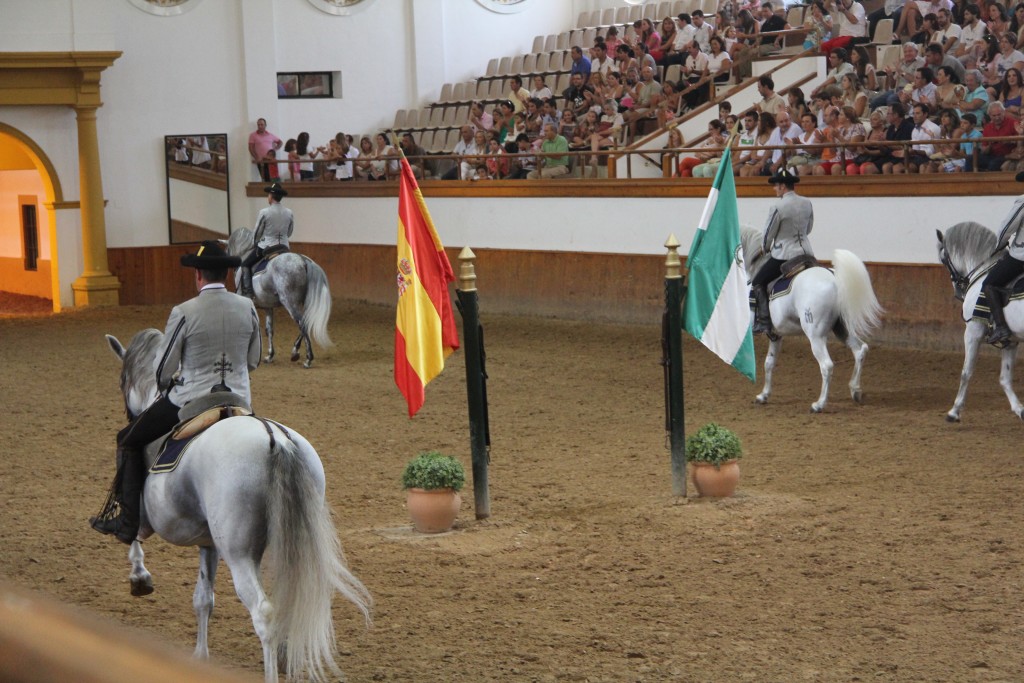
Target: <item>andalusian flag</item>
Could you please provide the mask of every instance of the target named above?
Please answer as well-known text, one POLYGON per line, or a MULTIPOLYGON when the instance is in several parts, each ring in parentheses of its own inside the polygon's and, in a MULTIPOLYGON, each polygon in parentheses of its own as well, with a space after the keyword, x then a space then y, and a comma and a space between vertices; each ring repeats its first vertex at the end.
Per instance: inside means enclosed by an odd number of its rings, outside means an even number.
POLYGON ((741 246, 736 194, 729 149, 725 149, 687 259, 688 283, 684 312, 684 328, 723 360, 754 381, 756 376, 752 336, 750 324, 749 291, 741 246))
POLYGON ((395 382, 407 401, 410 418, 423 406, 425 386, 444 369, 444 360, 460 346, 448 290, 448 283, 455 281, 452 267, 436 232, 411 167, 403 155, 401 162, 397 263, 398 303, 396 321, 395 365, 395 382))

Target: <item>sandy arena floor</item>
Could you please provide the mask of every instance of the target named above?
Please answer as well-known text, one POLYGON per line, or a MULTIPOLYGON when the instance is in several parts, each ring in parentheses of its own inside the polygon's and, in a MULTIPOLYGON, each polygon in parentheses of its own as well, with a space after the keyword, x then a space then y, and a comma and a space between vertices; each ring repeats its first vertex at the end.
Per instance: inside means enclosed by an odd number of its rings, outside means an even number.
MULTIPOLYGON (((426 407, 410 422, 392 379, 393 310, 338 302, 330 327, 337 346, 306 372, 284 360, 253 373, 255 408, 305 434, 326 463, 329 496, 351 567, 375 595, 375 626, 366 631, 356 610, 339 601, 334 607, 342 667, 354 681, 1024 681, 1022 558, 1024 463, 1020 447, 1024 426, 1012 415, 997 383, 998 359, 989 353, 981 361, 961 425, 943 422, 957 388, 959 355, 873 348, 864 373, 865 405, 853 405, 845 389, 853 361, 843 347, 831 345, 837 373, 825 414, 808 414, 820 381, 805 339, 786 341, 771 405, 754 405, 755 387, 688 339, 686 343, 687 429, 714 420, 737 430, 746 448, 739 495, 722 501, 673 499, 665 434, 659 328, 488 316, 484 300, 492 437, 491 520, 475 521, 469 483, 457 531, 440 537, 411 537, 398 478, 406 460, 422 449, 442 449, 470 464, 462 354, 453 356, 445 373, 428 387, 426 407)), ((126 343, 141 327, 163 327, 169 307, 127 307, 52 315, 34 309, 0 317, 0 429, 7 443, 0 461, 0 577, 191 649, 196 632, 191 603, 198 553, 153 539, 144 545, 158 591, 145 599, 128 596, 126 548, 88 529, 112 472, 113 437, 123 422, 117 363, 102 336, 112 332, 126 343)), ((262 670, 259 644, 223 570, 209 644, 215 662, 256 673, 262 670)), ((294 332, 289 320, 279 325, 279 345, 287 347, 294 332)))

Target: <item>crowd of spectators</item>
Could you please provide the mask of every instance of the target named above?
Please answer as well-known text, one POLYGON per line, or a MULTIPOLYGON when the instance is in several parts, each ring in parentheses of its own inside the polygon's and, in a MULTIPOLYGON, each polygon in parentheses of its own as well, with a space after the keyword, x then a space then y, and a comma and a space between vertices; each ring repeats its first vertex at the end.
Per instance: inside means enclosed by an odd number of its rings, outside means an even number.
MULTIPOLYGON (((427 156, 411 132, 402 135, 401 152, 414 159, 415 172, 449 180, 559 177, 580 169, 579 176, 596 176, 607 150, 628 143, 652 129, 672 127, 674 120, 707 101, 711 84, 746 75, 752 58, 778 52, 791 36, 803 37, 803 48, 828 55, 827 78, 807 94, 795 87, 779 94, 770 75, 758 79, 759 102, 750 111, 732 115, 727 101, 718 120, 692 145, 674 130, 665 149, 675 156, 673 174, 700 177, 713 175, 731 130, 740 131, 731 161, 737 175, 770 175, 785 166, 800 175, 919 173, 1014 170, 1024 166, 1024 144, 987 139, 1022 135, 1021 112, 1024 101, 1024 1, 1009 10, 995 1, 982 7, 964 0, 889 0, 869 15, 857 0, 811 0, 800 26, 790 26, 781 0, 721 0, 714 18, 697 10, 659 21, 640 19, 620 38, 618 26, 609 27, 588 46, 572 46, 569 86, 557 93, 544 75, 510 78, 505 96, 495 106, 473 101, 448 163, 427 156), (875 65, 865 46, 876 24, 889 18, 895 27, 893 57, 875 65), (776 150, 744 149, 762 145, 785 146, 776 150)), ((258 130, 249 146, 266 179, 388 180, 398 176, 397 152, 384 133, 356 140, 340 133, 323 146, 312 147, 305 132, 287 143, 267 146, 258 130)))

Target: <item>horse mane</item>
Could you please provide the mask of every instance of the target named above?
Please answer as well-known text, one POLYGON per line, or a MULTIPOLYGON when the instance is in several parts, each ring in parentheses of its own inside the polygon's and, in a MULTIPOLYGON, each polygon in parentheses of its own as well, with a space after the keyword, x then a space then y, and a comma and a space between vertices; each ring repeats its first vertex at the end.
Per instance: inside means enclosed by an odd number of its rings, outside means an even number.
POLYGON ((744 262, 748 276, 754 275, 769 256, 763 250, 763 242, 761 233, 754 229, 749 227, 743 227, 741 230, 741 240, 744 262))
POLYGON ((227 244, 227 250, 229 254, 237 256, 244 256, 247 252, 253 248, 254 242, 253 238, 254 234, 253 230, 246 227, 232 228, 227 244))
POLYGON ((137 333, 132 339, 124 354, 120 379, 120 388, 126 399, 126 409, 128 396, 131 391, 140 391, 156 382, 155 365, 156 353, 164 337, 162 332, 153 328, 148 328, 137 333))
POLYGON ((996 249, 997 240, 996 235, 984 225, 971 221, 956 224, 948 229, 943 236, 942 245, 945 249, 951 263, 962 275, 966 275, 994 258, 996 249))

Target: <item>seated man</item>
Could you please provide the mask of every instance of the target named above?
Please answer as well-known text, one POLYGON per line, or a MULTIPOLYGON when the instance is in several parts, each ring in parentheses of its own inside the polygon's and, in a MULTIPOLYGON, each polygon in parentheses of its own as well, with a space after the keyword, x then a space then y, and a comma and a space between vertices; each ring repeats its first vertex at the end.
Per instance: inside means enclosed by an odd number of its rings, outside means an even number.
POLYGON ((657 112, 657 108, 661 95, 661 86, 654 78, 654 69, 649 66, 644 66, 641 72, 641 81, 635 87, 632 107, 624 114, 623 119, 629 130, 631 138, 635 135, 638 121, 645 119, 655 119, 657 112))
MULTIPOLYGON (((568 156, 542 157, 542 169, 530 171, 527 176, 528 179, 553 178, 566 175, 569 170, 568 166, 569 160, 568 156)), ((544 127, 544 140, 541 146, 541 152, 545 154, 566 154, 568 150, 568 142, 565 137, 559 135, 556 126, 547 123, 544 127)))
MULTIPOLYGON (((1014 149, 1015 145, 1013 141, 1005 141, 985 142, 986 138, 1013 136, 1017 134, 1015 128, 1016 119, 1006 114, 1003 104, 999 101, 994 101, 987 107, 990 121, 983 126, 977 167, 979 171, 1000 171, 1007 155, 1014 149)), ((974 161, 971 157, 966 160, 966 171, 974 171, 974 161)))
MULTIPOLYGON (((929 109, 924 103, 918 102, 913 105, 912 116, 914 127, 911 132, 911 140, 918 141, 925 141, 940 138, 941 134, 939 126, 928 118, 929 109)), ((909 158, 901 160, 893 165, 893 173, 918 173, 922 165, 927 165, 934 148, 933 144, 915 144, 909 148, 909 158)))

